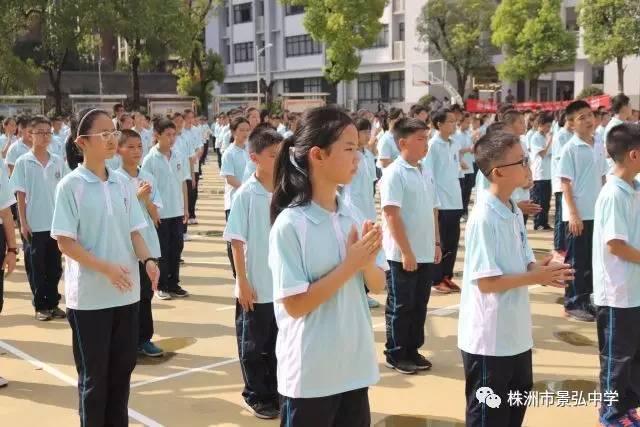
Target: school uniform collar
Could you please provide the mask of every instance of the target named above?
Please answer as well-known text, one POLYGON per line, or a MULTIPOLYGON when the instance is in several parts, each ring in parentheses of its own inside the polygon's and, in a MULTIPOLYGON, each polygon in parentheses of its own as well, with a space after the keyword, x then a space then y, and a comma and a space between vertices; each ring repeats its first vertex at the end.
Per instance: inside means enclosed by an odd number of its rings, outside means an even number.
POLYGON ((272 193, 268 192, 264 186, 257 180, 254 172, 247 180, 245 183, 251 191, 255 194, 267 197, 271 197, 272 193))
POLYGON ((140 167, 137 168, 138 175, 134 177, 135 176, 132 176, 121 166, 115 171, 120 173, 124 176, 131 180, 132 179, 139 177, 140 173, 140 167))
MULTIPOLYGON (((81 164, 76 168, 77 173, 88 183, 103 182, 96 175, 81 164)), ((105 167, 107 174, 107 182, 112 183, 117 183, 117 179, 115 175, 115 171, 111 171, 114 173, 109 173, 109 168, 105 167)))
POLYGON ((492 193, 488 191, 485 199, 485 203, 495 212, 503 219, 513 218, 516 212, 515 207, 515 203, 510 198, 510 202, 513 206, 513 210, 508 208, 505 204, 492 193))
POLYGON ((45 169, 54 163, 54 157, 51 153, 47 152, 49 156, 49 160, 48 160, 46 165, 44 167, 42 164, 35 156, 35 155, 32 150, 30 150, 22 156, 27 160, 25 161, 30 161, 35 163, 45 168, 45 169))
POLYGON ((589 148, 594 148, 595 144, 595 140, 593 146, 589 144, 583 140, 576 134, 574 133, 571 139, 572 143, 577 146, 585 146, 589 148))
POLYGON ((351 211, 348 207, 342 196, 336 193, 337 208, 336 213, 328 211, 312 201, 306 205, 302 207, 302 212, 306 218, 307 218, 316 225, 330 218, 335 215, 347 216, 351 216, 351 211))
POLYGON ((397 162, 399 166, 401 166, 407 169, 418 169, 418 166, 414 166, 409 163, 408 163, 401 155, 396 158, 395 162, 397 162))
POLYGON ((633 187, 628 183, 615 175, 609 175, 607 179, 610 182, 615 185, 629 195, 635 195, 640 193, 640 182, 634 180, 635 187, 633 187))

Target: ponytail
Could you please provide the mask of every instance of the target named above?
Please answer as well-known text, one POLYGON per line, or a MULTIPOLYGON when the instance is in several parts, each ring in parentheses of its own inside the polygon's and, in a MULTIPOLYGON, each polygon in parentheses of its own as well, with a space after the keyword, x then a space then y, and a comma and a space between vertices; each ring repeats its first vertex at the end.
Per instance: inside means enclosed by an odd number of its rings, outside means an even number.
POLYGON ((276 161, 274 172, 274 190, 271 205, 271 221, 274 222, 278 215, 287 207, 307 204, 311 201, 312 195, 311 183, 309 177, 307 156, 303 158, 295 153, 296 136, 292 135, 284 140, 280 147, 276 161))

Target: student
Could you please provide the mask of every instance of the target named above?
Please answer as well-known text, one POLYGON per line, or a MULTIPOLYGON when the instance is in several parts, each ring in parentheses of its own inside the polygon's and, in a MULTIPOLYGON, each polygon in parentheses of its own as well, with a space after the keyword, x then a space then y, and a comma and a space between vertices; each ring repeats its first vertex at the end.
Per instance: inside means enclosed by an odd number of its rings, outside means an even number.
POLYGON ((14 168, 15 163, 20 156, 30 151, 32 145, 31 134, 31 118, 27 116, 20 116, 17 121, 19 139, 8 148, 4 159, 10 176, 14 168))
MULTIPOLYGON (((15 239, 15 228, 13 216, 9 208, 16 203, 14 195, 9 184, 6 170, 2 160, 0 158, 0 262, 0 314, 2 311, 4 301, 3 296, 5 275, 9 276, 15 268, 18 251, 15 239)), ((8 381, 0 376, 0 387, 8 386, 8 381)))
POLYGON ((157 232, 161 250, 160 273, 157 295, 159 299, 165 300, 186 297, 190 294, 180 286, 180 278, 179 274, 180 256, 184 247, 183 228, 188 219, 187 194, 186 182, 190 176, 190 170, 188 162, 179 150, 173 148, 176 132, 175 124, 170 119, 160 118, 154 124, 154 137, 157 142, 143 161, 141 170, 151 175, 155 180, 158 192, 162 201, 162 207, 158 208, 160 223, 157 227, 157 232))
POLYGON ((192 176, 191 184, 188 181, 189 211, 189 217, 188 224, 193 225, 197 225, 196 212, 196 205, 198 197, 198 187, 200 171, 200 159, 204 151, 203 147, 204 143, 202 136, 198 129, 194 124, 195 116, 193 111, 189 109, 185 109, 183 113, 184 121, 184 126, 183 131, 190 143, 190 157, 192 176))
POLYGON ((460 292, 460 288, 453 281, 453 271, 457 255, 460 235, 460 220, 463 212, 462 195, 459 181, 460 157, 458 145, 451 138, 455 130, 456 123, 454 114, 445 108, 435 112, 432 116, 433 126, 437 131, 429 141, 428 153, 424 161, 424 166, 431 171, 435 183, 437 196, 439 203, 438 219, 440 234, 443 238, 441 242, 442 262, 433 266, 433 287, 436 292, 446 294, 453 292, 460 292))
MULTIPOLYGON (((138 133, 129 129, 124 129, 118 141, 118 152, 122 160, 122 166, 117 171, 132 187, 133 191, 136 195, 147 226, 139 231, 152 257, 157 259, 161 258, 161 250, 156 228, 160 223, 160 217, 158 211, 163 205, 154 177, 147 172, 139 169, 139 165, 142 158, 143 146, 142 139, 138 133)), ((138 346, 138 353, 151 357, 161 357, 165 352, 151 341, 154 332, 151 300, 154 292, 151 282, 145 272, 145 266, 140 262, 138 266, 140 277, 139 327, 138 346)))
POLYGON ((563 112, 559 122, 559 128, 553 137, 554 139, 551 147, 552 155, 551 167, 552 173, 552 192, 554 193, 555 203, 554 234, 554 255, 564 260, 566 253, 566 234, 565 225, 562 219, 562 189, 561 180, 558 175, 560 164, 561 152, 566 143, 573 137, 572 126, 572 121, 566 119, 566 112, 563 112))
POLYGON ((17 127, 17 123, 14 117, 11 116, 4 119, 2 123, 2 134, 0 134, 0 159, 4 159, 4 156, 10 147, 17 139, 16 135, 17 127))
MULTIPOLYGON (((220 174, 223 178, 225 182, 224 191, 224 201, 225 219, 228 219, 234 194, 241 185, 247 163, 249 159, 245 146, 250 130, 249 121, 243 117, 235 117, 229 126, 234 138, 234 141, 224 153, 222 159, 222 164, 220 174)), ((231 244, 227 241, 227 251, 231 266, 234 279, 236 276, 235 267, 231 248, 231 244)))
POLYGON ((124 105, 120 103, 117 103, 112 107, 113 111, 113 118, 112 120, 115 128, 116 127, 117 128, 120 117, 126 112, 124 105))
POLYGON ((461 167, 460 183, 463 203, 463 218, 468 218, 468 208, 475 180, 473 165, 475 163, 473 157, 473 142, 470 130, 470 117, 469 113, 463 113, 458 123, 458 129, 452 138, 456 141, 460 148, 459 150, 461 162, 461 165, 465 167, 464 169, 461 167))
MULTIPOLYGON (((189 210, 193 197, 195 178, 194 164, 197 150, 191 129, 185 129, 186 120, 184 114, 180 112, 175 112, 172 117, 173 122, 176 127, 176 131, 175 142, 173 146, 174 150, 178 155, 182 156, 188 170, 188 178, 186 183, 187 191, 187 214, 189 217, 189 210)), ((188 228, 188 220, 183 226, 183 241, 189 241, 191 239, 187 232, 188 228)))
POLYGON ((53 318, 60 319, 65 318, 65 313, 58 306, 61 297, 58 291, 58 284, 62 275, 61 254, 56 242, 50 234, 54 208, 54 199, 57 185, 66 173, 67 169, 63 159, 47 151, 51 138, 51 122, 45 116, 35 116, 30 123, 32 146, 31 150, 17 159, 11 178, 10 183, 17 196, 21 235, 26 243, 25 248, 25 258, 29 259, 30 268, 27 274, 33 297, 33 303, 35 310, 35 319, 39 321, 47 321, 53 318))
POLYGON ((145 115, 139 112, 133 113, 134 126, 132 129, 137 132, 140 136, 142 143, 142 158, 146 157, 146 156, 153 145, 153 131, 146 128, 146 119, 145 115))
POLYGON ((387 329, 385 351, 387 366, 405 374, 413 374, 420 370, 430 369, 433 365, 418 352, 424 341, 424 327, 431 288, 431 277, 434 264, 438 264, 441 260, 440 237, 438 230, 438 201, 435 184, 430 171, 420 162, 427 153, 426 124, 417 118, 400 119, 393 129, 400 148, 400 156, 386 169, 381 181, 380 191, 383 214, 383 238, 385 254, 390 268, 387 274, 388 297, 385 312, 387 329))
MULTIPOLYGON (((632 113, 632 109, 630 105, 630 98, 627 96, 621 93, 612 98, 611 103, 611 111, 613 115, 607 124, 604 130, 602 140, 606 143, 608 134, 611 129, 616 126, 622 124, 631 118, 632 113)), ((612 166, 611 162, 609 166, 612 166)))
POLYGON ((472 427, 488 426, 495 427, 521 426, 527 405, 508 405, 509 393, 517 391, 524 395, 533 387, 531 349, 533 345, 528 285, 538 284, 564 287, 564 281, 571 278, 570 266, 550 263, 551 257, 538 264, 528 242, 521 211, 511 198, 514 190, 527 184, 531 174, 527 157, 517 136, 502 132, 492 132, 480 139, 473 150, 480 170, 490 180, 490 188, 474 209, 466 225, 464 270, 458 329, 458 346, 461 350, 466 384, 466 425, 472 427), (475 396, 481 387, 489 387, 503 402, 498 408, 488 406, 475 396))
POLYGON ((600 425, 637 425, 640 419, 636 409, 640 404, 640 398, 637 389, 640 372, 640 290, 637 285, 640 278, 640 210, 637 202, 640 191, 640 184, 635 178, 640 171, 640 129, 637 125, 621 124, 609 129, 606 145, 615 165, 596 202, 595 208, 593 241, 594 301, 597 307, 597 325, 600 354, 600 391, 617 393, 616 401, 612 405, 603 404, 600 409, 600 425))
POLYGON ((550 130, 553 120, 553 115, 546 113, 541 113, 537 118, 535 131, 531 136, 529 140, 529 149, 532 162, 531 166, 532 172, 533 186, 531 192, 531 200, 543 209, 534 216, 534 230, 553 230, 549 223, 549 213, 551 197, 551 167, 553 136, 550 130))
POLYGON ((221 152, 222 137, 225 132, 228 125, 226 122, 226 114, 221 112, 218 117, 217 122, 214 129, 214 147, 217 157, 218 164, 218 168, 222 167, 221 166, 222 150, 221 152))
POLYGON ((139 232, 146 224, 135 194, 127 182, 116 173, 105 166, 105 160, 112 157, 116 150, 118 134, 108 114, 101 110, 89 110, 81 114, 75 142, 84 153, 84 163, 62 179, 57 188, 51 234, 58 242, 59 247, 66 259, 65 292, 68 320, 72 330, 73 351, 78 376, 79 410, 81 426, 110 425, 125 426, 128 422, 128 403, 131 374, 136 364, 138 333, 139 272, 137 265, 141 260, 154 288, 157 284, 158 274, 157 260, 152 258, 139 232))
POLYGON ((596 312, 590 300, 590 295, 593 291, 592 260, 592 250, 594 207, 608 168, 605 159, 594 150, 593 127, 593 113, 587 101, 578 100, 568 105, 566 109, 567 119, 571 121, 575 133, 562 150, 558 175, 561 179, 563 192, 562 205, 562 214, 566 229, 567 250, 565 260, 576 271, 575 278, 565 290, 565 314, 572 319, 587 322, 594 322, 596 312))
POLYGON ((416 118, 422 121, 423 121, 426 125, 429 118, 429 113, 428 109, 424 106, 420 104, 416 104, 412 105, 409 112, 409 116, 413 118, 416 118))
POLYGON ((399 154, 398 147, 393 135, 393 129, 396 122, 404 117, 404 114, 401 108, 392 107, 389 113, 388 119, 389 123, 389 129, 379 136, 377 149, 378 155, 378 166, 382 169, 386 168, 389 165, 396 159, 399 154))
POLYGON ((269 253, 270 205, 273 188, 273 170, 278 148, 284 138, 274 130, 267 127, 258 127, 250 134, 248 146, 251 161, 256 164, 256 171, 238 190, 235 194, 224 235, 225 240, 231 242, 236 272, 236 334, 240 361, 245 386, 242 394, 247 408, 258 418, 271 419, 279 416, 279 399, 277 388, 275 347, 277 334, 277 328, 273 305, 273 287, 271 273, 266 262, 269 253))
POLYGON ((365 220, 336 194, 337 186, 349 183, 357 169, 358 133, 349 116, 338 109, 321 107, 308 110, 303 116, 297 134, 283 142, 275 167, 275 187, 270 214, 274 221, 269 240, 269 265, 273 278, 276 320, 279 328, 276 347, 278 380, 278 391, 283 397, 281 412, 281 426, 343 425, 353 427, 369 427, 371 420, 367 388, 376 383, 379 378, 369 311, 365 295, 364 284, 375 294, 384 288, 383 258, 380 227, 365 220), (341 357, 328 357, 328 352, 341 357))

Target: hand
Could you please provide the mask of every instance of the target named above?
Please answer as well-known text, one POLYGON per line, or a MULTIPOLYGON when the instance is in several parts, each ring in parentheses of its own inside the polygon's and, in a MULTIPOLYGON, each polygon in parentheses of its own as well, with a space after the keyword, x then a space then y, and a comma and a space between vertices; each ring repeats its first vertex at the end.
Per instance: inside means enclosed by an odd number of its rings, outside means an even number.
POLYGON ((151 282, 153 292, 157 291, 160 272, 158 266, 155 262, 150 262, 148 261, 145 265, 145 269, 148 276, 151 282))
POLYGON ((571 234, 575 236, 579 236, 581 235, 584 228, 584 226, 583 222, 577 214, 571 214, 569 220, 569 230, 571 234))
POLYGON ((133 285, 129 276, 130 272, 126 267, 118 264, 108 263, 103 273, 116 288, 122 292, 126 292, 131 291, 133 285))
POLYGON ((13 252, 7 252, 5 255, 3 263, 3 268, 5 272, 5 277, 9 276, 14 270, 16 265, 16 254, 13 252))
POLYGON ((574 271, 569 264, 562 264, 551 262, 552 257, 547 256, 536 269, 538 277, 537 282, 544 286, 549 286, 562 288, 566 287, 566 281, 573 280, 574 276, 574 271))
POLYGON ((542 211, 542 210, 541 206, 529 200, 524 200, 516 203, 519 208, 520 208, 524 215, 533 215, 538 213, 542 211))
POLYGON ((462 161, 461 160, 460 165, 462 170, 469 170, 469 167, 466 162, 462 161))
POLYGON ((438 264, 441 262, 442 258, 442 254, 441 247, 439 246, 435 246, 434 264, 438 264))
POLYGON ((415 256, 412 251, 408 251, 410 252, 406 254, 402 252, 402 259, 403 269, 406 271, 411 272, 417 270, 417 262, 415 256))
POLYGON ((152 217, 152 220, 154 224, 156 229, 159 228, 160 222, 161 224, 161 218, 160 220, 159 216, 155 216, 157 217, 152 217))
MULTIPOLYGON (((378 248, 382 248, 382 233, 380 225, 376 224, 369 220, 366 220, 363 224, 362 230, 362 234, 365 235, 372 231, 377 233, 379 241, 377 242, 378 248)), ((377 252, 375 254, 370 260, 370 264, 375 266, 377 256, 377 252)))
POLYGON ((354 225, 352 226, 347 242, 347 252, 345 262, 349 265, 355 266, 357 271, 360 271, 370 263, 375 261, 376 256, 381 246, 381 235, 379 226, 366 225, 369 221, 365 221, 363 228, 369 230, 361 239, 358 239, 358 233, 354 225))
POLYGON ((255 290, 251 286, 248 281, 245 276, 245 278, 236 278, 236 284, 238 288, 238 301, 244 311, 253 311, 257 298, 255 290))
POLYGON ((152 190, 150 183, 142 181, 140 184, 137 191, 137 198, 147 202, 149 198, 151 193, 151 188, 152 190))
POLYGON ((187 224, 189 219, 189 216, 188 211, 189 210, 185 209, 185 213, 183 217, 183 224, 187 224))
POLYGON ((20 224, 21 232, 22 236, 27 240, 30 240, 32 232, 26 221, 21 221, 21 226, 20 224))

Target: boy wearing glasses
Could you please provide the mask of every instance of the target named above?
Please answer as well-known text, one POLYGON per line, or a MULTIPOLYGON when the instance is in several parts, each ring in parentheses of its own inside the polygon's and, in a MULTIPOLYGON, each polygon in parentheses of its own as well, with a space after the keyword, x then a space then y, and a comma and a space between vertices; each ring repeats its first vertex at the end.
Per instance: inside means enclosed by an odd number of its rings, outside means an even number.
POLYGON ((518 136, 500 131, 488 133, 474 145, 474 155, 479 169, 490 182, 489 188, 479 200, 470 215, 465 234, 465 259, 458 331, 458 346, 461 350, 466 383, 466 426, 521 426, 527 405, 508 405, 509 393, 517 391, 523 395, 531 389, 533 380, 531 350, 533 345, 528 286, 536 284, 564 287, 564 281, 571 278, 571 271, 568 265, 552 264, 550 256, 538 264, 529 245, 521 211, 511 196, 515 190, 527 185, 532 177, 527 158, 518 136), (486 393, 488 386, 493 392, 488 398, 486 393))
POLYGON ((562 219, 565 224, 567 248, 565 262, 571 265, 575 271, 575 279, 571 281, 565 291, 564 307, 566 316, 579 321, 594 322, 596 311, 589 297, 593 290, 592 257, 594 214, 596 200, 604 182, 608 167, 605 158, 598 153, 594 147, 594 116, 588 103, 580 100, 569 104, 566 109, 566 116, 574 130, 574 135, 562 149, 557 176, 561 179, 563 195, 562 202, 562 219))
POLYGON ((30 266, 27 274, 32 293, 36 321, 47 321, 53 318, 65 318, 65 313, 58 306, 60 298, 58 291, 58 284, 62 274, 61 261, 61 254, 56 241, 50 235, 54 206, 56 186, 67 171, 64 159, 47 151, 52 138, 51 123, 46 117, 37 116, 30 121, 31 150, 21 156, 17 160, 10 180, 10 184, 17 196, 21 233, 25 243, 25 258, 29 258, 30 266))

